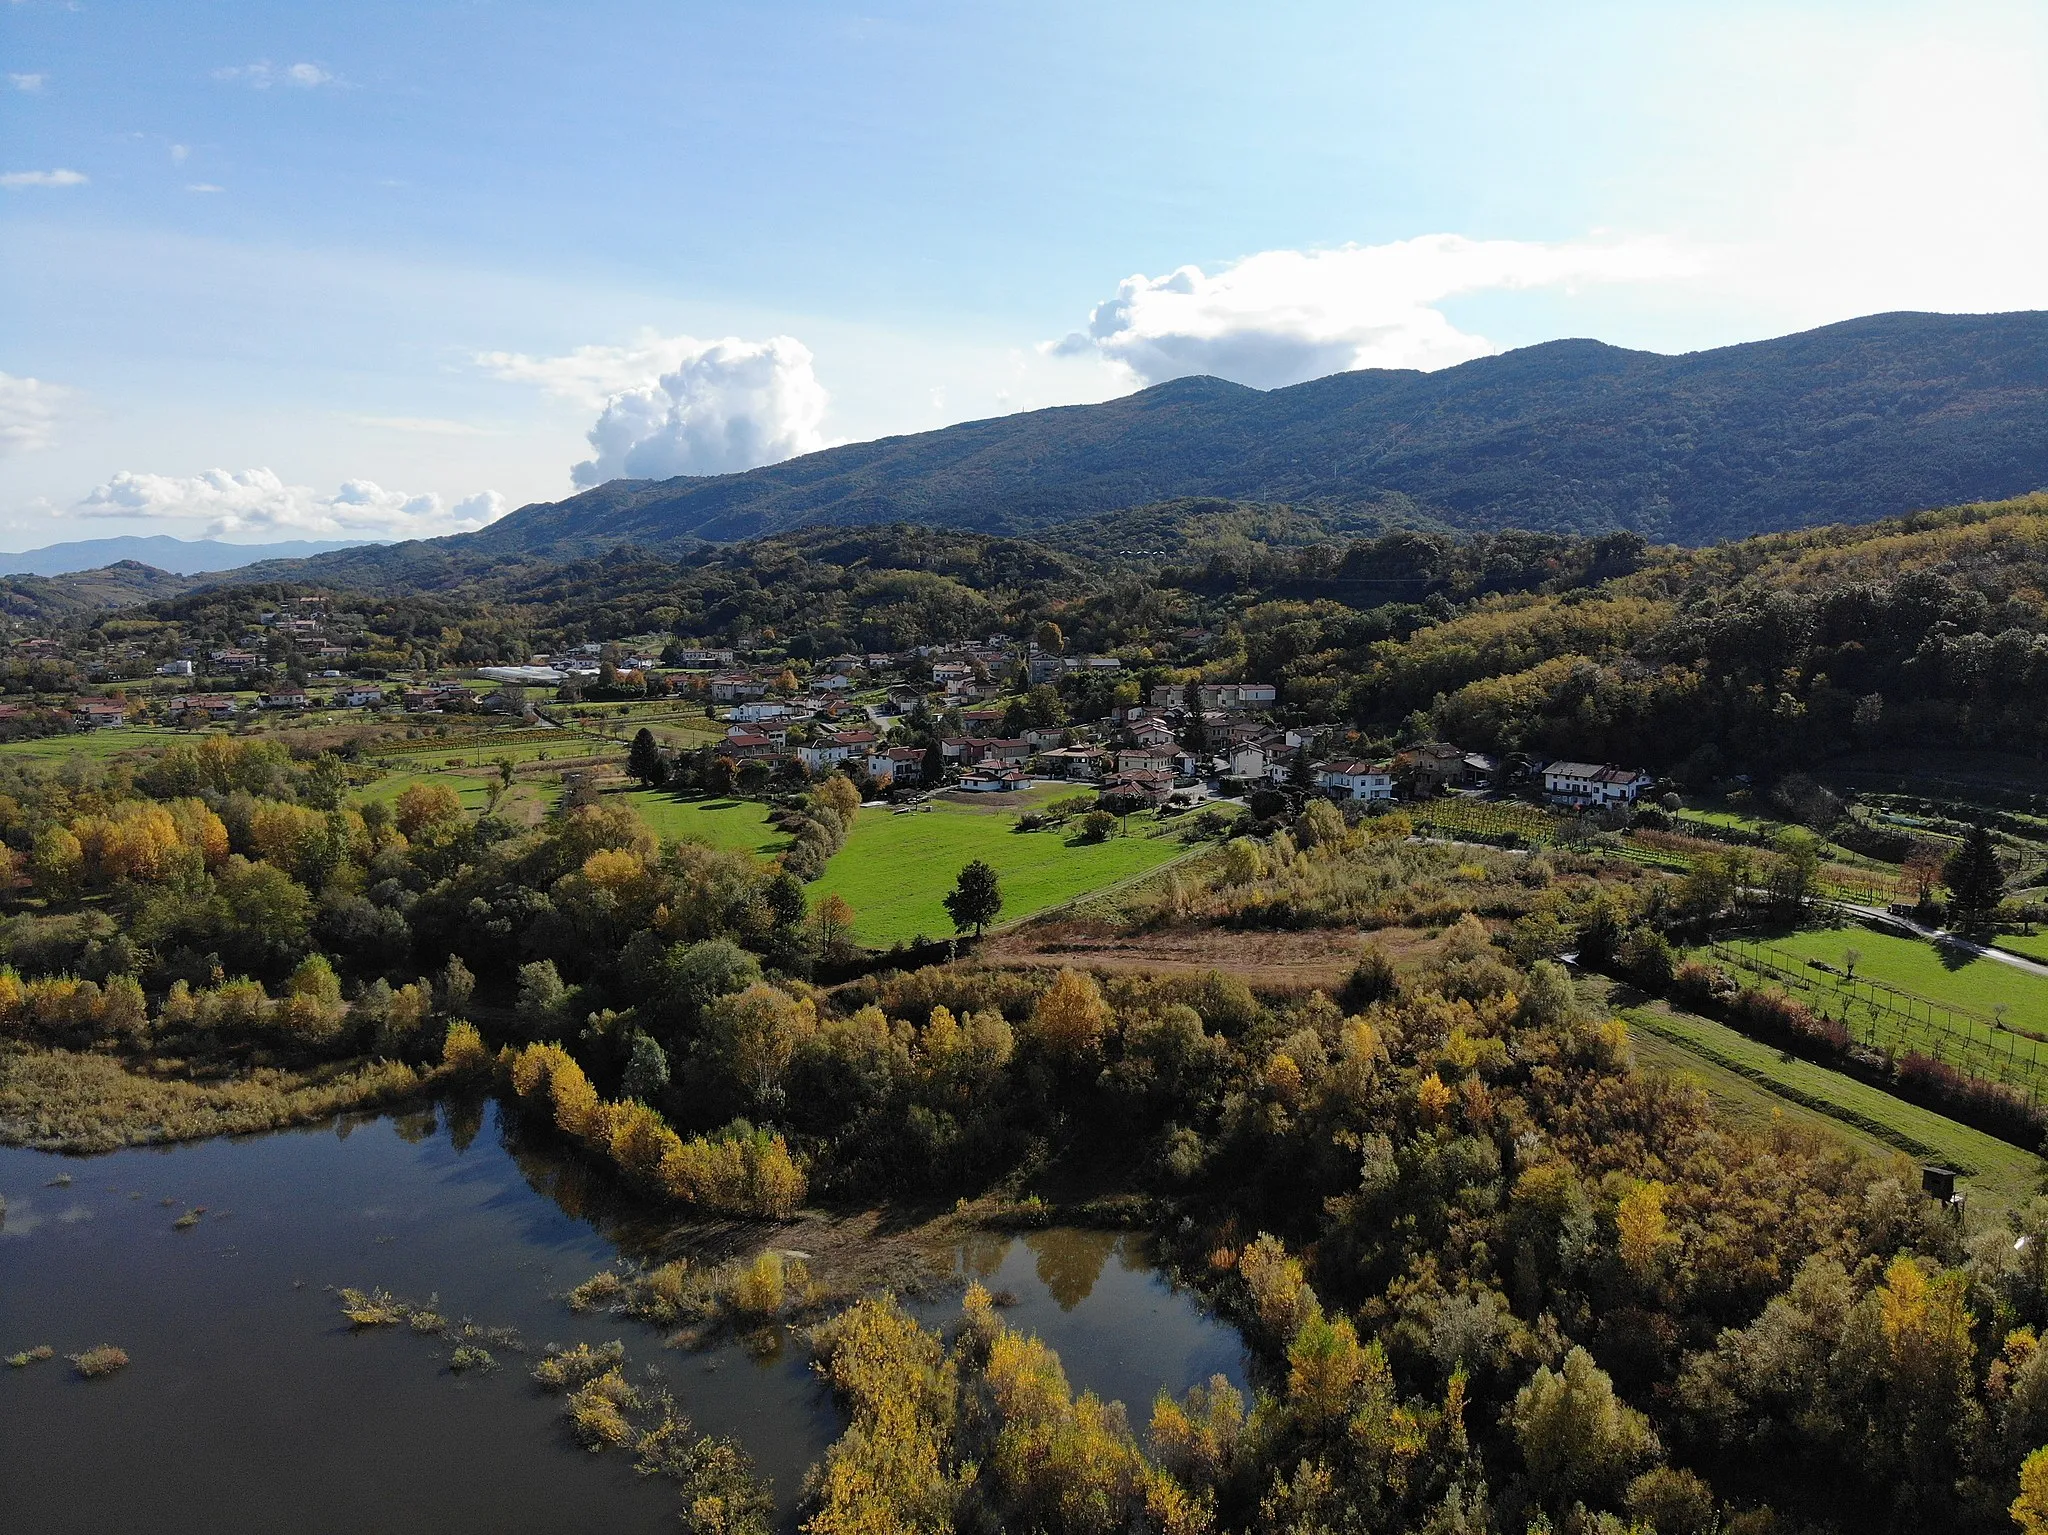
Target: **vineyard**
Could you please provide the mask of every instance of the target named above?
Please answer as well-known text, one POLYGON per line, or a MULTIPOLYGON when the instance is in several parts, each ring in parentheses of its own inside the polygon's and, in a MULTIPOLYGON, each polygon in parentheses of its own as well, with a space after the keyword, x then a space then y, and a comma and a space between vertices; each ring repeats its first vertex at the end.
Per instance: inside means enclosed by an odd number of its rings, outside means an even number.
POLYGON ((1943 1002, 1867 977, 1852 977, 1843 970, 1763 941, 1732 938, 1709 945, 1707 953, 1750 983, 1781 988, 1822 1016, 1841 1021, 1856 1044, 1896 1057, 1917 1051, 1961 1072, 2015 1088, 2038 1106, 2048 1088, 2048 1038, 2005 1022, 1999 1010, 1989 1014, 1943 1002))
POLYGON ((1412 808, 1411 816, 1418 829, 1455 837, 1466 837, 1503 844, 1536 847, 1547 846, 1556 839, 1561 823, 1559 818, 1535 806, 1515 801, 1485 801, 1454 797, 1426 801, 1412 808))

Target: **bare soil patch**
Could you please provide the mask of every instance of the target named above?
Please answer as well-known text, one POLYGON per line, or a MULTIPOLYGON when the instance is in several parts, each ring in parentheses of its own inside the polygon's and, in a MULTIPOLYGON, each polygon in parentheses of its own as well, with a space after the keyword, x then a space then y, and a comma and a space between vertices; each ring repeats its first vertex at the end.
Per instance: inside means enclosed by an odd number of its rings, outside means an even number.
POLYGON ((1145 933, 1125 933, 1104 922, 1065 921, 1031 925, 990 939, 978 956, 988 964, 1011 966, 1069 966, 1094 970, 1187 973, 1221 971, 1262 989, 1296 991, 1335 988, 1349 976, 1366 941, 1375 942, 1403 967, 1424 961, 1435 942, 1423 931, 1393 927, 1366 933, 1343 928, 1296 931, 1245 931, 1215 927, 1192 927, 1145 933))

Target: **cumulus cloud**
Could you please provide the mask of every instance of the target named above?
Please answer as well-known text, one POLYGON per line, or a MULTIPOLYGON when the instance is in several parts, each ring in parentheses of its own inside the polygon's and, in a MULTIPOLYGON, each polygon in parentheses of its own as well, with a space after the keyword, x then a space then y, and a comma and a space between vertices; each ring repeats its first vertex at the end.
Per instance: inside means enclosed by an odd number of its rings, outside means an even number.
POLYGON ((1448 298, 1477 291, 1651 280, 1689 274, 1695 263, 1669 246, 1650 241, 1525 242, 1432 235, 1383 245, 1261 252, 1211 273, 1190 264, 1162 277, 1132 276, 1093 310, 1087 332, 1072 334, 1048 349, 1057 356, 1097 355, 1144 383, 1193 374, 1214 374, 1265 389, 1341 371, 1372 367, 1434 369, 1497 351, 1484 337, 1459 330, 1436 306, 1448 298))
POLYGON ((188 193, 201 194, 215 194, 224 192, 225 188, 221 185, 210 183, 193 183, 185 185, 185 189, 188 193))
POLYGON ((447 507, 438 494, 387 490, 369 480, 352 479, 330 494, 285 482, 272 470, 261 468, 241 471, 212 470, 193 476, 170 476, 124 471, 97 487, 71 509, 74 515, 99 518, 169 519, 204 522, 206 534, 378 534, 399 538, 424 537, 482 526, 504 511, 503 497, 486 490, 447 507))
POLYGON ((173 163, 181 164, 190 156, 190 147, 181 143, 173 143, 168 146, 168 152, 173 163))
POLYGON ((19 171, 0 174, 0 188, 11 190, 42 187, 53 188, 73 187, 87 184, 89 179, 85 174, 70 169, 58 168, 46 171, 42 170, 19 171))
POLYGON ((628 346, 587 346, 561 357, 535 358, 521 354, 489 353, 476 360, 501 378, 538 384, 552 394, 597 408, 600 416, 587 434, 595 456, 572 467, 572 482, 585 488, 618 477, 651 478, 728 473, 775 462, 827 446, 822 427, 830 396, 815 375, 811 351, 791 336, 775 336, 762 341, 647 336, 628 346))
POLYGON ((0 457, 47 447, 54 441, 57 421, 68 390, 31 377, 17 376, 0 372, 0 457))
POLYGON ((214 78, 222 81, 245 84, 256 89, 266 89, 279 85, 308 89, 335 82, 336 76, 320 66, 306 61, 280 66, 265 59, 248 65, 224 67, 214 70, 214 78))
POLYGON ((41 90, 47 77, 40 73, 8 73, 8 80, 15 90, 27 93, 35 93, 41 90))

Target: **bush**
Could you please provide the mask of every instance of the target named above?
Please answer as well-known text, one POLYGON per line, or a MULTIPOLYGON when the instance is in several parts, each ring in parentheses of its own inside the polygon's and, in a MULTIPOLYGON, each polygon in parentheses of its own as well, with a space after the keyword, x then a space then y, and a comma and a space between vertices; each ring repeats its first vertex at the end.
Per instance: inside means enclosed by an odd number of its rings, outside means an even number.
POLYGON ((108 1344, 102 1344, 68 1357, 77 1374, 86 1379, 97 1379, 109 1376, 128 1366, 131 1358, 122 1348, 108 1344))

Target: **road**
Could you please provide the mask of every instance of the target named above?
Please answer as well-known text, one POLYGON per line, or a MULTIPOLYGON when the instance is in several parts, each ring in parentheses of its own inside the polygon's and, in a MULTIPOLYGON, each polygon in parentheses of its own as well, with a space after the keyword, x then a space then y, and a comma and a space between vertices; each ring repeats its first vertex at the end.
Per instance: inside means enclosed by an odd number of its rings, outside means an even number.
POLYGON ((2048 965, 2002 949, 1980 943, 1945 929, 1934 928, 1895 914, 1884 908, 1836 901, 1836 909, 1901 928, 1918 937, 1980 957, 1990 959, 2041 978, 2048 979, 2048 965))

